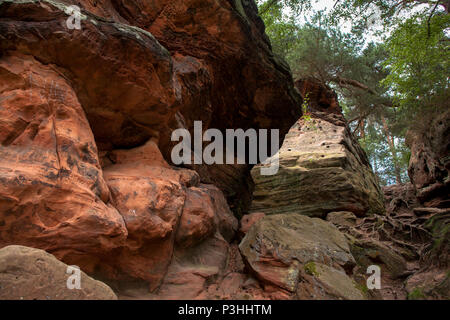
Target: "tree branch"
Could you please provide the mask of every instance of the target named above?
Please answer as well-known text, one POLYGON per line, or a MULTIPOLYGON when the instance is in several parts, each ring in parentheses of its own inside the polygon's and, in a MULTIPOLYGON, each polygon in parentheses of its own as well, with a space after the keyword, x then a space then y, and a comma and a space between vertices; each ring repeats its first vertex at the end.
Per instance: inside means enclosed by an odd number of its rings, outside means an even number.
POLYGON ((266 6, 265 4, 263 9, 262 7, 259 13, 259 15, 263 15, 265 13, 270 10, 270 8, 274 6, 278 1, 279 0, 270 0, 270 1, 266 3, 266 6))
POLYGON ((355 80, 351 79, 343 78, 339 76, 334 78, 333 78, 330 80, 340 85, 349 85, 353 87, 361 89, 369 92, 370 93, 375 95, 377 93, 376 92, 367 86, 355 80))
POLYGON ((437 1, 430 14, 427 20, 427 32, 428 38, 427 36, 428 40, 431 36, 431 29, 430 22, 431 24, 431 19, 436 9, 439 4, 440 0, 438 1, 437 1))

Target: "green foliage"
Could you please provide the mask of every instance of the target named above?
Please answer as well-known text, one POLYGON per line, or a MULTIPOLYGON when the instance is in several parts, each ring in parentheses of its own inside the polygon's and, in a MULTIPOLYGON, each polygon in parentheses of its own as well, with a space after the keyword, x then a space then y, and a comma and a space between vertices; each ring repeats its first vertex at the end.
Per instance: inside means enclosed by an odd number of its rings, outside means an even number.
POLYGON ((302 118, 308 126, 312 121, 311 113, 308 111, 309 107, 309 93, 306 93, 306 94, 303 100, 302 107, 302 118))
MULTIPOLYGON (((306 94, 303 100, 302 107, 302 114, 303 114, 301 119, 303 120, 308 131, 309 130, 314 130, 314 131, 318 130, 317 126, 316 125, 316 120, 313 119, 312 116, 311 112, 309 110, 309 103, 310 99, 309 97, 309 93, 306 93, 306 94)), ((310 162, 314 161, 310 158, 310 162)))
POLYGON ((289 64, 295 78, 313 77, 332 87, 336 91, 351 128, 359 138, 382 184, 408 181, 407 170, 410 154, 405 144, 405 136, 408 129, 419 130, 423 117, 432 117, 447 107, 450 99, 449 88, 450 60, 449 35, 450 21, 447 7, 437 1, 410 0, 406 1, 384 0, 349 0, 337 1, 330 12, 312 12, 313 1, 307 0, 258 0, 258 5, 275 53, 285 58, 289 64), (379 43, 368 43, 365 38, 367 32, 377 35, 379 43), (340 25, 352 21, 351 32, 343 32, 340 25), (307 13, 310 18, 298 19, 307 13))
POLYGON ((383 131, 378 127, 368 124, 367 129, 370 133, 366 134, 365 138, 359 139, 360 144, 366 152, 371 163, 373 169, 379 178, 380 185, 390 185, 396 183, 396 175, 395 171, 396 166, 400 168, 401 174, 401 178, 403 182, 408 181, 407 169, 408 167, 410 155, 410 151, 405 144, 404 138, 400 138, 396 137, 397 141, 396 147, 397 155, 397 159, 394 160, 388 145, 385 140, 383 131))
POLYGON ((316 266, 314 262, 307 262, 309 263, 305 264, 304 269, 307 274, 315 276, 319 276, 319 274, 317 270, 316 271, 316 266))
POLYGON ((355 283, 355 287, 360 291, 366 296, 367 295, 369 290, 367 286, 364 284, 355 283))
POLYGON ((416 288, 408 294, 408 300, 420 300, 425 299, 425 296, 421 288, 418 287, 416 288))
POLYGON ((403 22, 387 41, 386 46, 389 56, 384 65, 391 71, 382 82, 394 92, 395 99, 401 107, 415 113, 417 109, 430 106, 435 106, 436 97, 445 94, 449 87, 450 63, 450 44, 444 30, 450 28, 450 15, 446 14, 435 15, 430 19, 421 14, 417 14, 403 22))

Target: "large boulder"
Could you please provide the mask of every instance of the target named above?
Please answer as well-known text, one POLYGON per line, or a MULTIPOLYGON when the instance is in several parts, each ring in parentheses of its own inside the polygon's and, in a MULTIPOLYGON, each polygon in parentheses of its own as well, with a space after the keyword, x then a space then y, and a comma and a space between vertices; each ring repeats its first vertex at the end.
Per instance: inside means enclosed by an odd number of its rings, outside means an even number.
POLYGON ((359 216, 375 214, 384 214, 383 196, 376 177, 372 170, 365 153, 349 129, 341 112, 334 93, 331 89, 317 83, 314 87, 310 81, 297 82, 308 97, 310 114, 297 121, 286 136, 278 155, 280 166, 278 173, 274 175, 261 175, 260 170, 265 164, 256 165, 252 170, 252 175, 255 182, 255 188, 251 211, 269 214, 292 213, 325 218, 327 213, 335 211, 347 211, 359 216))
MULTIPOLYGON (((231 212, 221 191, 214 186, 201 184, 197 173, 193 170, 173 168, 166 162, 154 141, 149 141, 144 146, 127 150, 113 150, 104 156, 111 161, 104 169, 105 179, 111 191, 112 203, 122 216, 127 227, 128 236, 124 245, 114 251, 114 254, 106 258, 101 265, 102 273, 108 275, 108 278, 119 280, 120 284, 129 278, 147 280, 152 292, 165 282, 179 261, 178 256, 190 256, 189 252, 196 251, 200 259, 210 259, 211 255, 207 250, 203 249, 218 238, 221 255, 226 256, 229 244, 225 239, 231 240, 237 230, 238 221, 231 212)), ((221 268, 216 267, 216 273, 220 273, 221 268)))
POLYGON ((127 236, 127 230, 122 217, 109 201, 111 196, 100 165, 96 143, 89 124, 78 98, 70 83, 51 67, 40 62, 31 56, 16 53, 15 55, 4 55, 0 60, 0 78, 5 79, 1 83, 2 92, 6 97, 0 108, 0 248, 10 244, 18 244, 40 248, 55 254, 61 259, 65 254, 90 256, 94 261, 98 255, 107 254, 124 243, 127 236))
POLYGON ((280 140, 300 113, 301 98, 294 86, 288 67, 272 53, 254 2, 228 1, 105 1, 1 0, 0 5, 0 102, 0 247, 18 244, 44 249, 66 263, 75 265, 120 287, 124 283, 143 280, 152 291, 185 274, 186 265, 198 266, 205 259, 211 262, 212 278, 223 275, 224 261, 238 224, 230 209, 243 213, 249 205, 253 186, 248 165, 194 166, 190 169, 170 166, 171 130, 178 128, 193 129, 194 120, 203 120, 203 129, 250 128, 281 129, 280 140), (67 23, 72 3, 81 7, 81 29, 69 29, 67 23), (197 258, 192 262, 188 253, 194 251, 197 258))
MULTIPOLYGON (((131 2, 122 0, 97 2, 95 6, 90 1, 63 0, 67 4, 74 4, 81 7, 83 14, 91 18, 90 12, 114 22, 122 29, 126 29, 131 34, 145 30, 170 52, 173 72, 172 77, 174 83, 164 87, 169 91, 165 95, 175 93, 177 99, 169 110, 157 105, 150 107, 155 111, 164 110, 169 120, 153 117, 159 124, 139 122, 140 115, 132 116, 140 124, 132 130, 126 130, 128 135, 140 137, 158 136, 160 148, 165 158, 169 161, 171 149, 174 143, 169 140, 173 129, 185 128, 192 132, 194 121, 202 120, 204 129, 215 128, 223 131, 230 128, 275 128, 280 130, 280 143, 292 124, 301 114, 301 98, 294 86, 288 64, 272 53, 270 42, 264 31, 264 25, 257 13, 257 8, 254 1, 207 0, 203 2, 196 0, 159 0, 153 1, 139 0, 131 2), (166 127, 165 131, 159 128, 166 127)), ((252 167, 245 165, 222 165, 218 166, 196 165, 191 167, 198 171, 204 183, 216 185, 224 192, 233 211, 240 214, 248 210, 253 186, 249 172, 252 167)), ((81 21, 83 31, 90 19, 81 21)), ((159 89, 151 88, 156 94, 160 94, 159 89)), ((166 71, 165 65, 156 70, 166 71)), ((100 122, 105 117, 94 120, 100 122)), ((107 136, 103 141, 108 142, 107 136)))
POLYGON ((295 292, 301 279, 306 280, 302 276, 302 270, 308 269, 308 264, 315 263, 320 263, 342 272, 351 274, 355 261, 351 253, 346 237, 331 224, 323 220, 296 214, 279 214, 266 216, 254 224, 242 241, 239 247, 246 263, 251 270, 263 283, 283 289, 291 293, 295 292))
POLYGON ((300 281, 297 291, 298 299, 317 300, 365 300, 366 296, 360 286, 344 272, 340 270, 337 270, 326 265, 319 263, 310 262, 305 267, 303 274, 304 280, 300 281))
POLYGON ((88 276, 84 272, 80 271, 79 288, 76 288, 77 282, 69 277, 77 276, 75 266, 70 267, 58 260, 52 255, 42 250, 21 246, 13 245, 0 249, 0 300, 19 300, 116 300, 117 296, 107 285, 88 276))

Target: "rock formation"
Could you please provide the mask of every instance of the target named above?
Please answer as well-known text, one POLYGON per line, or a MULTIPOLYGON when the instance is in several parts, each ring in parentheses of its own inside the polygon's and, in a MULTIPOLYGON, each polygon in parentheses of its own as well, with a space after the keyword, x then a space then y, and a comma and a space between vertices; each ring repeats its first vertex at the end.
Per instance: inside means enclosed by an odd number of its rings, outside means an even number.
POLYGON ((17 300, 115 300, 117 298, 113 291, 106 285, 87 276, 84 272, 80 272, 78 284, 76 279, 72 282, 69 275, 79 276, 73 270, 50 254, 42 250, 13 245, 0 249, 0 300, 17 300), (74 288, 79 285, 80 290, 74 288), (72 287, 69 287, 68 282, 72 287))
POLYGON ((340 110, 335 92, 314 79, 305 79, 295 82, 304 99, 308 111, 289 131, 279 152, 280 168, 278 174, 271 176, 259 175, 260 164, 251 170, 255 181, 255 191, 251 209, 254 213, 243 218, 243 227, 255 215, 266 214, 247 233, 240 245, 241 252, 250 272, 259 279, 265 290, 281 293, 280 297, 302 299, 447 299, 450 278, 448 274, 448 211, 447 176, 445 169, 447 152, 445 116, 430 134, 434 139, 413 140, 412 152, 416 152, 410 163, 410 174, 414 185, 392 186, 381 190, 363 151, 349 130, 340 110), (368 290, 366 283, 368 266, 380 266, 382 286, 380 290, 368 290), (444 146, 438 157, 430 151, 433 147, 418 152, 435 139, 444 146), (339 259, 346 257, 343 264, 332 259, 336 254, 339 259), (304 215, 326 219, 329 223, 316 218, 312 219, 304 215), (427 165, 432 166, 433 170, 426 170, 427 165), (427 194, 427 188, 434 190, 427 194))
POLYGON ((445 208, 450 208, 450 200, 448 196, 450 193, 450 177, 449 173, 450 169, 450 110, 448 110, 436 118, 423 124, 424 129, 409 130, 407 137, 407 142, 411 150, 411 157, 408 172, 412 183, 417 193, 417 197, 421 203, 428 207, 445 208))
POLYGON ((383 214, 384 210, 383 198, 381 190, 364 152, 350 131, 341 112, 336 95, 331 89, 320 84, 317 80, 309 79, 296 82, 296 84, 305 97, 308 113, 294 124, 287 135, 279 152, 280 169, 276 175, 260 175, 260 164, 252 169, 252 175, 256 185, 251 210, 268 214, 295 213, 324 218, 328 213, 336 211, 346 211, 351 212, 358 216, 364 216, 374 214, 383 214))
POLYGON ((431 233, 435 246, 434 255, 446 265, 450 264, 449 256, 450 248, 450 173, 450 110, 447 111, 435 118, 424 123, 422 129, 410 130, 407 136, 407 142, 411 150, 411 157, 408 172, 416 194, 417 199, 420 204, 414 208, 414 214, 421 217, 422 223, 431 233))
POLYGON ((278 214, 268 216, 259 221, 250 230, 239 246, 246 262, 254 273, 265 283, 286 290, 288 294, 294 293, 303 298, 325 298, 329 297, 348 299, 363 299, 364 295, 353 281, 345 273, 351 273, 356 263, 352 255, 346 237, 332 225, 318 218, 311 218, 298 214, 278 214), (317 281, 329 289, 325 290, 317 286, 317 281), (342 285, 334 282, 342 282, 342 285))
POLYGON ((409 130, 407 137, 407 143, 411 150, 411 156, 408 171, 412 184, 399 189, 391 207, 392 211, 403 218, 407 217, 407 225, 415 231, 413 240, 414 244, 422 244, 418 266, 419 270, 407 279, 405 287, 410 298, 419 299, 450 299, 450 274, 448 270, 450 263, 450 177, 450 110, 446 111, 432 119, 425 117, 421 126, 409 130))
POLYGON ((444 298, 449 283, 443 267, 417 262, 422 253, 433 252, 445 261, 448 243, 448 118, 431 126, 428 140, 411 139, 414 153, 409 171, 414 185, 407 190, 385 189, 387 214, 381 190, 364 152, 346 125, 335 92, 313 79, 294 81, 286 63, 273 54, 254 1, 240 0, 104 0, 0 0, 0 298, 17 299, 278 299, 336 299, 405 298, 423 290, 425 297, 444 298), (194 121, 202 121, 202 129, 280 129, 279 174, 272 176, 260 176, 260 166, 187 164, 180 167, 171 162, 172 132, 176 129, 194 130, 194 121), (367 265, 380 264, 383 274, 383 290, 374 293, 365 287, 367 265), (85 291, 66 291, 67 265, 80 266, 85 291), (68 27, 72 4, 81 7, 80 28, 68 27), (436 244, 434 252, 424 248, 434 240, 436 244), (111 288, 89 277, 106 282, 111 288))
POLYGON ((294 88, 288 66, 274 56, 253 2, 229 1, 208 1, 201 6, 195 1, 137 1, 132 4, 121 1, 24 1, 0 0, 0 71, 2 102, 0 110, 0 247, 19 244, 43 249, 69 264, 79 265, 84 271, 109 281, 133 283, 138 280, 146 282, 151 291, 168 287, 170 283, 190 272, 196 277, 199 261, 210 260, 206 277, 220 275, 224 269, 230 241, 237 229, 237 221, 230 210, 222 190, 235 213, 244 210, 249 204, 252 185, 249 166, 225 166, 220 169, 198 165, 192 170, 170 166, 171 132, 177 128, 193 129, 193 120, 202 120, 204 128, 279 128, 283 136, 300 113, 298 105, 301 98, 294 88), (81 6, 81 29, 68 29, 71 3, 81 6), (186 252, 198 251, 198 259, 186 252))

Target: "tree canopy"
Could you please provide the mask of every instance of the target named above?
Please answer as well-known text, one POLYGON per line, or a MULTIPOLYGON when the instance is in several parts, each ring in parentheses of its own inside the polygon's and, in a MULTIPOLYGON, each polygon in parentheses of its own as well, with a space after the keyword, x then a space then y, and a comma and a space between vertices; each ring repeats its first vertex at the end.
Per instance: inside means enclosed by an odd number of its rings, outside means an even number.
POLYGON ((383 184, 401 183, 406 181, 409 151, 405 144, 406 130, 419 130, 423 117, 430 117, 448 108, 449 94, 450 54, 449 38, 450 28, 449 1, 401 0, 335 0, 327 10, 315 10, 316 0, 259 0, 257 2, 275 53, 286 59, 296 79, 312 76, 335 89, 350 125, 368 154, 374 169, 383 184))

